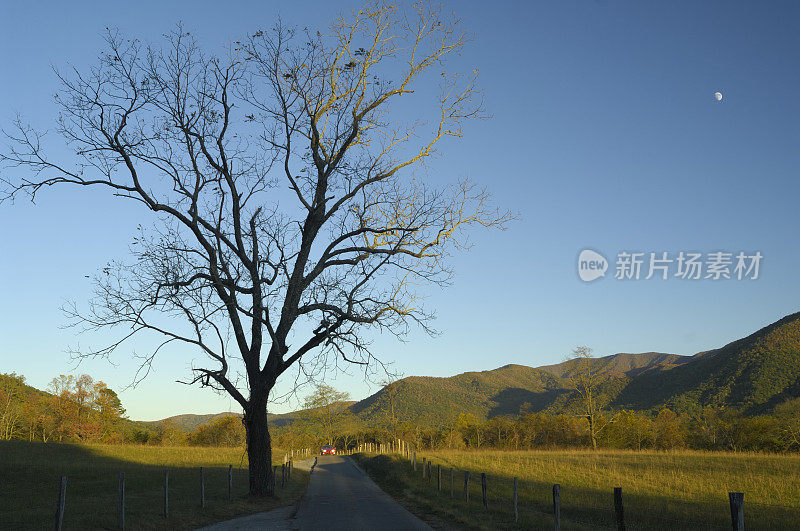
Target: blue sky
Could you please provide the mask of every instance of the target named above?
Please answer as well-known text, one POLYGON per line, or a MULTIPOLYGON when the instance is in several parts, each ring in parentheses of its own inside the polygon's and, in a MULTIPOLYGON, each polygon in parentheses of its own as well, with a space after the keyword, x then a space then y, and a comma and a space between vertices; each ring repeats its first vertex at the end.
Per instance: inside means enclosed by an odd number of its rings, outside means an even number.
MULTIPOLYGON (((795 2, 447 2, 476 37, 458 61, 461 68, 478 68, 492 119, 469 124, 463 140, 446 144, 427 176, 437 186, 466 176, 490 188, 498 205, 518 212, 521 219, 503 233, 475 233, 471 251, 454 256, 455 282, 449 289, 429 291, 428 305, 438 310, 438 338, 415 332, 405 344, 388 337, 375 337, 374 350, 404 374, 444 376, 516 363, 534 366, 559 362, 577 345, 590 345, 599 354, 651 351, 691 354, 722 345, 800 309, 797 241, 800 153, 800 31, 800 6, 795 2), (762 252, 759 280, 614 280, 615 255, 622 250, 641 252, 762 252), (584 247, 602 252, 611 262, 607 277, 587 284, 578 279, 576 260, 584 247), (722 103, 713 99, 715 90, 725 94, 722 103)), ((75 368, 64 349, 91 341, 67 328, 59 307, 64 300, 86 301, 92 288, 87 278, 110 259, 124 258, 137 224, 147 219, 135 204, 95 201, 100 195, 65 189, 44 193, 34 206, 24 201, 0 206, 2 249, 0 264, 0 372, 21 372, 38 388, 61 372, 87 372, 120 391, 130 383, 135 365, 123 351, 114 358, 115 366, 99 359, 75 368)), ((359 6, 359 2, 233 2, 222 8, 218 2, 142 2, 130 3, 18 3, 5 7, 0 26, 0 122, 5 128, 18 111, 36 127, 52 128, 57 84, 50 66, 89 66, 101 46, 104 27, 113 26, 145 40, 155 40, 180 20, 212 51, 246 33, 270 26, 277 15, 297 26, 324 27, 340 10, 359 6)), ((153 374, 140 386, 120 393, 132 419, 153 419, 179 413, 236 409, 230 399, 173 382, 186 377, 194 354, 176 350, 160 359, 153 374)), ((334 385, 359 400, 376 390, 356 374, 337 376, 334 385)), ((273 406, 276 412, 293 408, 291 402, 273 406)))

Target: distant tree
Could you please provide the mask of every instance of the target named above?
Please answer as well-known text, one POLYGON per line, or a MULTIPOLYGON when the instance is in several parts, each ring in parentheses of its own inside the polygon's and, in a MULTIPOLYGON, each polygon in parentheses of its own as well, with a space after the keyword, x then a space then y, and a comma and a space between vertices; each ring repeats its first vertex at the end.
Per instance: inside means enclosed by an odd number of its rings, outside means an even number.
POLYGON ((84 374, 77 377, 70 375, 60 375, 50 382, 48 389, 52 396, 47 404, 40 404, 46 411, 47 419, 43 422, 57 434, 59 442, 69 439, 76 440, 107 440, 120 438, 119 425, 125 411, 116 393, 100 381, 95 381, 91 376, 84 374))
POLYGON ((487 443, 499 448, 505 447, 507 443, 510 434, 513 433, 512 422, 509 418, 500 416, 488 420, 485 427, 485 431, 488 440, 487 443))
POLYGON ((114 424, 124 417, 126 412, 116 392, 109 388, 102 382, 97 382, 95 386, 92 406, 105 424, 114 424))
POLYGON ((681 420, 677 414, 667 408, 663 408, 659 412, 654 422, 655 440, 656 447, 663 449, 669 449, 685 446, 685 432, 682 427, 681 420))
POLYGON ((781 438, 784 449, 800 449, 800 398, 794 398, 786 401, 775 407, 775 415, 781 426, 781 438))
POLYGON ((341 392, 326 384, 319 384, 312 394, 308 396, 304 402, 304 410, 301 417, 305 423, 308 430, 316 434, 318 441, 323 441, 328 444, 332 444, 336 438, 340 426, 340 422, 345 418, 347 411, 343 402, 349 399, 349 393, 341 392))
POLYGON ((457 423, 457 428, 467 442, 468 445, 479 449, 484 441, 483 428, 475 415, 471 414, 460 414, 457 423))
POLYGON ((380 382, 382 386, 381 399, 380 405, 382 414, 387 432, 390 438, 395 438, 399 437, 400 426, 398 396, 400 389, 401 391, 400 375, 394 375, 380 382))
POLYGON ((582 413, 588 424, 588 432, 593 450, 597 448, 597 442, 598 434, 606 424, 601 421, 602 404, 600 394, 600 387, 607 379, 607 375, 600 364, 595 362, 592 349, 585 346, 579 346, 573 350, 569 359, 572 360, 567 379, 571 388, 575 390, 580 398, 582 413))
POLYGON ((710 449, 723 449, 727 448, 727 444, 728 434, 730 430, 730 424, 725 418, 725 413, 724 408, 707 405, 701 409, 694 415, 692 423, 692 428, 687 438, 695 448, 710 449))
POLYGON ((23 421, 25 392, 24 387, 25 377, 14 373, 0 374, 0 439, 8 440, 14 438, 16 431, 20 429, 23 421))
POLYGON ((653 420, 646 414, 639 412, 626 410, 620 412, 617 416, 615 422, 608 426, 603 434, 605 440, 607 440, 610 446, 640 450, 652 446, 655 435, 653 420))
POLYGON ((183 430, 174 422, 168 419, 160 422, 152 435, 148 438, 148 444, 162 446, 182 446, 188 444, 188 438, 187 433, 183 430))
POLYGON ((378 0, 335 20, 324 32, 296 32, 277 23, 271 32, 258 31, 231 46, 229 54, 220 57, 203 53, 190 34, 180 26, 167 37, 164 49, 108 31, 106 48, 93 68, 60 75, 61 87, 55 99, 62 109, 55 128, 75 156, 50 157, 44 135, 19 120, 0 159, 8 168, 0 177, 6 188, 1 200, 63 186, 107 191, 91 197, 99 201, 116 198, 131 200, 151 213, 156 228, 140 227, 130 264, 111 263, 96 279, 97 295, 88 311, 66 308, 78 327, 122 329, 121 337, 106 346, 76 356, 106 356, 141 333, 158 336, 159 345, 143 357, 142 374, 146 374, 156 355, 171 344, 185 344, 204 357, 190 382, 228 392, 242 407, 247 432, 251 495, 272 495, 271 447, 266 408, 277 379, 303 359, 307 368, 338 362, 375 366, 367 334, 371 329, 402 336, 414 322, 428 330, 429 313, 416 295, 420 286, 445 284, 450 277, 447 254, 465 245, 465 228, 503 226, 511 217, 490 207, 488 193, 465 181, 443 190, 432 190, 413 169, 422 167, 447 139, 461 137, 463 122, 482 115, 482 98, 476 87, 477 69, 459 74, 448 67, 448 59, 460 53, 468 39, 455 18, 424 1, 404 10, 378 0), (426 77, 440 90, 421 84, 426 77))
POLYGON ((77 403, 72 399, 72 395, 76 378, 72 375, 63 375, 53 378, 48 386, 48 390, 52 396, 48 410, 51 416, 50 422, 52 423, 54 435, 58 437, 58 442, 63 442, 71 437, 75 428, 79 421, 79 408, 77 403))
POLYGON ((198 427, 189 437, 189 444, 203 446, 220 446, 229 447, 244 446, 246 439, 246 434, 240 418, 233 415, 228 415, 216 418, 205 424, 198 427))
POLYGON ((447 428, 444 437, 444 443, 448 449, 462 449, 466 447, 464 437, 458 427, 457 423, 453 423, 452 425, 447 428))
POLYGON ((343 412, 342 416, 338 419, 337 424, 338 439, 341 440, 342 445, 342 449, 347 450, 357 441, 359 432, 364 428, 363 424, 357 416, 348 409, 343 412))

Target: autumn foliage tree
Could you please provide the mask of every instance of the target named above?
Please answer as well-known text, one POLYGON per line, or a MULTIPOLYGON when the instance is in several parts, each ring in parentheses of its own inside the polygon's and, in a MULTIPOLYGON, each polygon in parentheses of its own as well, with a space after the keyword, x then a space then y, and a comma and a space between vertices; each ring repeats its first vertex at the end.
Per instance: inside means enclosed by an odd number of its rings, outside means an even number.
POLYGON ((202 446, 223 446, 228 447, 243 446, 245 442, 245 431, 240 418, 232 415, 226 415, 214 419, 209 422, 198 427, 194 433, 190 436, 188 441, 190 444, 202 446))
POLYGON ((70 440, 107 440, 115 435, 117 425, 125 413, 118 396, 101 381, 96 381, 90 376, 85 374, 77 377, 70 375, 61 375, 51 381, 48 390, 52 395, 49 399, 49 412, 52 417, 51 421, 59 442, 70 440))
POLYGON ((342 423, 349 415, 344 402, 350 398, 348 393, 338 391, 331 386, 320 383, 304 402, 304 407, 299 420, 317 443, 322 442, 329 445, 334 442, 342 427, 342 423))
POLYGON ((100 381, 96 381, 88 375, 75 376, 63 375, 53 379, 48 387, 48 394, 27 386, 23 376, 12 374, 0 374, 0 439, 26 438, 30 441, 39 440, 46 442, 53 440, 60 442, 69 441, 89 441, 120 442, 122 438, 120 427, 125 411, 116 393, 100 381))
POLYGON ((14 438, 16 430, 17 430, 21 421, 24 417, 24 387, 25 377, 14 373, 0 375, 0 440, 6 440, 14 438))
POLYGON ((369 330, 402 334, 415 322, 425 327, 430 314, 419 301, 419 287, 448 282, 448 252, 464 245, 465 228, 502 226, 510 216, 489 206, 487 193, 466 181, 440 190, 425 185, 418 170, 448 138, 461 137, 464 121, 481 115, 481 99, 475 85, 477 70, 459 74, 446 65, 469 40, 456 20, 423 2, 406 11, 381 1, 339 18, 322 32, 299 32, 278 23, 271 31, 259 31, 231 45, 228 55, 207 55, 189 33, 179 26, 161 47, 127 39, 114 30, 107 32, 107 46, 93 67, 60 75, 58 132, 75 156, 58 160, 49 157, 45 135, 18 121, 2 157, 7 199, 63 186, 106 189, 108 197, 136 202, 152 215, 153 227, 142 226, 129 263, 112 263, 97 279, 97 294, 88 310, 67 309, 78 326, 119 329, 119 340, 79 356, 107 356, 138 335, 153 334, 161 341, 143 360, 144 373, 158 353, 175 344, 185 344, 208 361, 196 364, 191 382, 227 392, 242 406, 247 437, 251 495, 271 495, 271 447, 266 418, 267 403, 278 378, 297 363, 312 368, 340 362, 368 365, 376 360, 368 348, 369 330))

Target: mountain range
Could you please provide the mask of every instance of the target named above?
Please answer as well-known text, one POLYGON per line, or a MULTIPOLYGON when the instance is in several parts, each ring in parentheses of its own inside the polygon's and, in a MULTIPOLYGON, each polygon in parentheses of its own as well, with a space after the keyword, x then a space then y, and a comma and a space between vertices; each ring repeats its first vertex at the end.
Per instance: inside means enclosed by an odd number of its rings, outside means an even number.
MULTIPOLYGON (((665 407, 681 412, 689 412, 705 406, 733 408, 750 415, 768 412, 783 401, 800 396, 800 312, 785 317, 747 336, 719 348, 688 356, 656 352, 616 354, 590 360, 593 368, 607 376, 600 388, 608 409, 655 410, 665 407)), ((385 388, 351 406, 353 412, 367 422, 376 421, 389 409, 389 401, 393 399, 397 418, 430 426, 449 424, 462 413, 473 414, 479 419, 530 412, 563 413, 574 409, 575 393, 568 384, 578 362, 570 360, 559 364, 536 367, 508 365, 489 371, 469 372, 446 378, 411 376, 395 382, 392 389, 385 388)))
MULTIPOLYGON (((745 337, 718 348, 687 356, 659 352, 623 353, 590 359, 593 369, 603 374, 605 378, 599 389, 605 408, 653 411, 666 407, 678 412, 690 412, 705 406, 734 408, 747 415, 767 413, 780 403, 800 396, 800 312, 787 316, 745 337)), ((570 378, 576 371, 576 360, 570 360, 558 364, 535 367, 511 364, 492 370, 464 373, 449 377, 412 376, 401 379, 360 401, 341 403, 368 425, 382 423, 393 401, 396 418, 426 426, 450 425, 461 414, 471 414, 480 420, 529 412, 564 413, 574 410, 576 394, 570 387, 570 378)), ((178 415, 169 419, 185 430, 191 431, 217 417, 239 413, 226 412, 206 415, 178 415)), ((291 423, 301 412, 269 415, 270 424, 277 427, 291 423)), ((159 422, 128 422, 141 427, 152 427, 159 422)), ((44 393, 33 388, 29 392, 44 393)))

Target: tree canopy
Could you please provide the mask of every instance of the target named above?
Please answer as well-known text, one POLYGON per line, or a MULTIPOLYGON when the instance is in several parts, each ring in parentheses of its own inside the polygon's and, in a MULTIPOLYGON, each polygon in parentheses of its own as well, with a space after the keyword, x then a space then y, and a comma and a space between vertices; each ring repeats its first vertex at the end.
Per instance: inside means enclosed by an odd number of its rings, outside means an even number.
POLYGON ((152 224, 142 224, 132 245, 133 261, 111 263, 96 279, 96 294, 88 310, 67 309, 77 326, 120 330, 118 340, 78 356, 107 356, 141 334, 153 334, 160 342, 142 360, 143 377, 158 353, 176 343, 188 344, 208 360, 195 366, 192 382, 227 392, 243 407, 248 443, 253 494, 270 494, 269 439, 265 408, 278 377, 298 362, 310 373, 336 363, 374 364, 378 359, 369 351, 368 330, 404 335, 412 322, 427 328, 431 313, 421 302, 423 287, 448 283, 448 253, 465 245, 465 228, 503 226, 512 216, 491 206, 486 191, 464 180, 444 189, 431 188, 414 175, 448 138, 461 137, 465 120, 482 116, 482 101, 476 85, 477 68, 465 74, 447 69, 448 59, 461 52, 469 39, 455 18, 424 2, 406 10, 378 1, 335 20, 325 32, 299 31, 281 24, 233 42, 226 54, 209 54, 181 25, 167 35, 162 45, 146 44, 109 28, 105 48, 94 67, 59 73, 57 132, 75 155, 59 161, 49 157, 45 135, 18 120, 7 151, 1 155, 6 200, 27 194, 32 200, 45 189, 65 185, 108 190, 109 196, 135 201, 152 213, 152 224))

